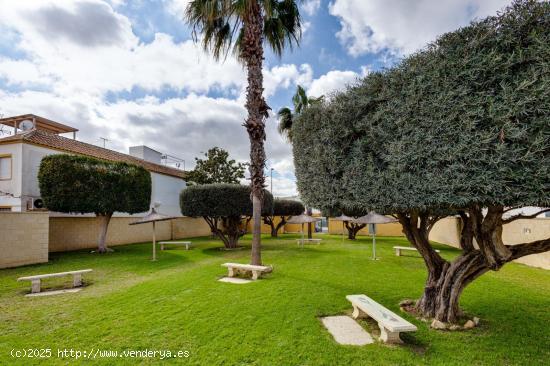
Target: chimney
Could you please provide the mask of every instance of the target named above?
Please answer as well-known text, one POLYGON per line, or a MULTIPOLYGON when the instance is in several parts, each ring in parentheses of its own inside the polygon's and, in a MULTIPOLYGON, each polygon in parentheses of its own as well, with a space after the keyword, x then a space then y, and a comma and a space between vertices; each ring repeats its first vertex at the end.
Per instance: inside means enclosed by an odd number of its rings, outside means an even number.
POLYGON ((146 146, 142 145, 140 146, 134 146, 129 148, 129 155, 157 164, 161 164, 162 153, 161 153, 146 146))

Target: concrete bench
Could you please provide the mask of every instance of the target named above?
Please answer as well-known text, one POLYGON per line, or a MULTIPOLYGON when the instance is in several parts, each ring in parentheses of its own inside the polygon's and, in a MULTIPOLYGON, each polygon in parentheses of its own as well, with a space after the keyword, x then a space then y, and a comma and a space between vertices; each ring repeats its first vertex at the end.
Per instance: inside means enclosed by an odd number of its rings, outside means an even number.
POLYGON ((85 270, 70 271, 66 272, 46 274, 31 276, 22 277, 18 278, 18 281, 31 281, 31 293, 39 293, 41 290, 41 279, 68 276, 73 275, 73 287, 77 287, 82 286, 82 274, 87 273, 92 271, 92 269, 83 269, 85 270))
MULTIPOLYGON (((401 251, 403 250, 414 251, 418 251, 417 249, 413 247, 401 246, 394 246, 393 249, 395 249, 396 256, 401 256, 401 251)), ((434 250, 438 253, 441 251, 439 250, 434 250)))
POLYGON ((308 243, 319 244, 321 243, 322 239, 315 239, 311 238, 313 239, 296 239, 298 244, 303 245, 308 243))
POLYGON ((192 244, 192 242, 190 241, 161 241, 160 243, 159 241, 161 251, 165 249, 165 245, 171 244, 174 245, 185 246, 186 250, 189 250, 189 248, 192 244))
POLYGON ((268 266, 261 266, 245 264, 235 263, 225 263, 221 265, 228 268, 228 277, 232 277, 236 276, 239 272, 245 274, 249 272, 252 274, 252 280, 256 280, 260 277, 262 273, 269 273, 272 271, 272 267, 268 266))
POLYGON ((349 295, 345 297, 352 303, 354 310, 352 315, 354 319, 366 316, 368 316, 377 321, 381 332, 380 339, 386 343, 402 343, 400 336, 400 332, 406 332, 417 331, 417 327, 363 294, 361 295, 349 295))

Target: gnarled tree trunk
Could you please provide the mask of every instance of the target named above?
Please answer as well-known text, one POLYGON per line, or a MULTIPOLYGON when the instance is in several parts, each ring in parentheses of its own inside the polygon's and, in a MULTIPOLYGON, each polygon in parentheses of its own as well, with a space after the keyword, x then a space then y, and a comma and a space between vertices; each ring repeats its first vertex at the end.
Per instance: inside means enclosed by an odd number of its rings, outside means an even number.
POLYGON ((344 224, 348 232, 348 239, 351 240, 355 240, 356 238, 357 233, 367 225, 365 224, 360 224, 350 223, 346 221, 344 224))
POLYGON ((238 242, 241 237, 246 233, 246 227, 241 229, 242 221, 240 216, 218 218, 203 216, 204 219, 208 224, 211 230, 211 232, 223 242, 225 248, 230 249, 234 249, 238 247, 238 242))
POLYGON ((397 214, 398 218, 403 227, 403 231, 410 242, 421 254, 428 270, 428 275, 423 294, 416 304, 416 311, 424 317, 436 319, 443 322, 454 323, 458 321, 462 313, 459 306, 459 299, 465 287, 481 275, 491 270, 498 270, 506 263, 526 255, 550 251, 550 238, 529 243, 514 245, 504 245, 502 239, 502 229, 503 225, 515 219, 502 220, 503 206, 491 206, 484 215, 480 207, 472 207, 465 211, 459 212, 462 222, 460 234, 460 245, 463 253, 450 262, 442 259, 439 255, 430 245, 428 239, 429 232, 439 217, 421 213, 397 214), (479 248, 475 248, 474 238, 479 248))
POLYGON ((101 253, 105 253, 109 250, 108 249, 106 245, 106 240, 108 228, 110 221, 112 217, 113 213, 103 213, 101 214, 96 214, 100 221, 100 230, 98 240, 98 252, 101 253))
POLYGON ((271 237, 278 237, 278 231, 286 224, 287 218, 284 216, 280 216, 280 221, 276 224, 275 225, 274 218, 275 217, 269 216, 264 216, 264 220, 263 218, 264 223, 270 226, 271 237))
POLYGON ((247 71, 247 78, 246 107, 248 116, 244 125, 249 135, 250 145, 250 169, 253 210, 253 230, 251 264, 256 265, 261 265, 261 208, 263 199, 265 156, 264 142, 266 137, 265 132, 265 120, 268 116, 269 108, 263 97, 263 77, 262 73, 263 53, 263 18, 259 4, 254 0, 248 3, 250 8, 243 20, 243 39, 240 56, 245 60, 247 71))

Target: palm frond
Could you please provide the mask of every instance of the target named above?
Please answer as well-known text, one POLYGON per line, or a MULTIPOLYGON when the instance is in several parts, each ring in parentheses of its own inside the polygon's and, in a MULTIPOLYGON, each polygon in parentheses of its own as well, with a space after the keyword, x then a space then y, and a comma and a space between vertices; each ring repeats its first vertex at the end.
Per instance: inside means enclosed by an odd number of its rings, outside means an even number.
POLYGON ((279 133, 284 136, 289 140, 291 140, 291 131, 293 120, 293 115, 291 110, 287 107, 284 107, 279 110, 277 114, 279 119, 279 122, 277 128, 279 133))
POLYGON ((201 42, 204 49, 211 52, 216 59, 220 59, 222 55, 226 55, 233 44, 233 39, 235 32, 235 28, 239 25, 238 21, 235 17, 235 11, 233 7, 234 1, 226 0, 193 0, 188 5, 186 9, 185 16, 186 21, 191 25, 193 40, 201 42))

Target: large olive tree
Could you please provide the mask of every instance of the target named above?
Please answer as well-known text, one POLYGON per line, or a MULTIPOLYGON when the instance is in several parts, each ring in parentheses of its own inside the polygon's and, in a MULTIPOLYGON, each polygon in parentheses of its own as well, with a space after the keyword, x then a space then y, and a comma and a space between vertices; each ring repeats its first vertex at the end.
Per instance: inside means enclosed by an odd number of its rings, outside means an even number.
POLYGON ((506 215, 511 209, 523 206, 550 207, 550 108, 550 3, 526 0, 515 2, 499 15, 475 22, 457 31, 446 34, 422 51, 405 59, 392 69, 372 74, 323 105, 310 108, 293 125, 293 143, 298 187, 306 203, 319 207, 337 205, 373 209, 394 215, 402 225, 404 234, 423 257, 428 273, 423 295, 415 305, 420 314, 445 322, 457 322, 460 316, 459 299, 464 287, 489 270, 497 271, 506 263, 523 256, 550 250, 550 238, 507 246, 502 241, 503 226, 515 220, 534 216, 506 215), (461 238, 462 253, 451 261, 443 259, 431 246, 428 240, 430 230, 437 221, 450 213, 458 214, 462 221, 461 238))
MULTIPOLYGON (((224 244, 225 248, 236 248, 238 244, 238 240, 246 233, 246 224, 243 224, 243 217, 248 222, 253 214, 253 205, 250 199, 251 188, 249 187, 237 184, 206 184, 202 185, 190 186, 183 190, 180 196, 180 205, 182 214, 186 216, 195 217, 203 217, 209 226, 213 234, 217 236, 224 244)), ((264 190, 263 194, 264 198, 262 206, 262 214, 265 215, 271 213, 273 201, 272 196, 269 192, 264 190)))
POLYGON ((98 253, 107 252, 106 239, 109 222, 114 212, 122 212, 132 214, 144 212, 149 209, 151 193, 151 175, 147 170, 140 166, 119 162, 112 162, 83 156, 61 154, 47 156, 42 159, 38 175, 40 192, 46 208, 52 211, 68 213, 95 213, 101 220, 101 226, 98 241, 98 253))

